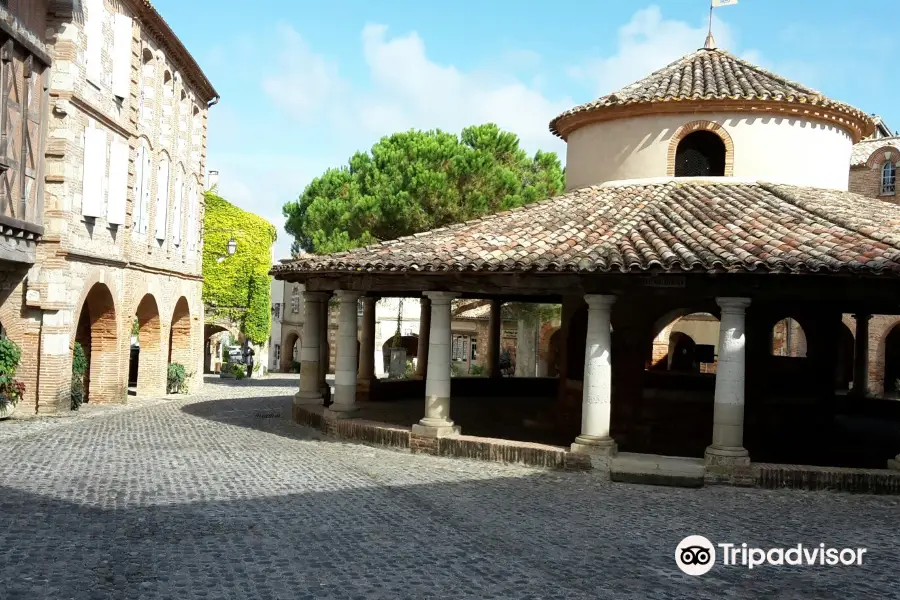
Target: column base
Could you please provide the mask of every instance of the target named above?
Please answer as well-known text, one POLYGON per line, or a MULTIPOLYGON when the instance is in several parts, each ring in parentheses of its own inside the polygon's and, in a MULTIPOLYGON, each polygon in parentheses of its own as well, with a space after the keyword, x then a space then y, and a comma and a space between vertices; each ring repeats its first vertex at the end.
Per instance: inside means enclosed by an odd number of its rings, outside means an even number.
POLYGON ((323 404, 324 400, 323 396, 319 393, 313 392, 297 392, 293 397, 293 404, 300 405, 319 405, 323 404))
POLYGON ((725 447, 712 445, 706 448, 705 455, 706 473, 704 478, 705 484, 724 484, 740 486, 755 486, 756 478, 753 473, 748 451, 742 447, 725 447))
POLYGON ((341 406, 333 403, 322 412, 326 417, 330 417, 336 419, 345 419, 354 418, 359 409, 357 406, 341 406))
POLYGON ((410 432, 414 435, 437 438, 442 437, 449 437, 461 434, 461 427, 454 425, 452 421, 446 421, 434 420, 425 418, 418 423, 413 425, 410 432))
POLYGON ((593 469, 597 470, 608 471, 610 459, 617 455, 617 445, 614 439, 607 436, 601 437, 582 434, 576 437, 575 442, 571 444, 571 452, 579 454, 584 454, 589 455, 593 469))
POLYGON ((887 462, 887 469, 900 470, 900 455, 898 455, 893 459, 889 459, 887 462))

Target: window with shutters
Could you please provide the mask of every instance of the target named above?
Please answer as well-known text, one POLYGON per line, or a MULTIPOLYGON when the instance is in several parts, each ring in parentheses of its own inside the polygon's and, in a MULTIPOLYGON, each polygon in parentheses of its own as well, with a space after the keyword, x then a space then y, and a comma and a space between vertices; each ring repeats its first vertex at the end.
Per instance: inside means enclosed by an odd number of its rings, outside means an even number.
POLYGON ((110 146, 109 159, 109 172, 107 196, 107 220, 110 225, 125 225, 126 208, 128 189, 128 173, 130 149, 127 141, 120 136, 114 135, 110 146))
POLYGON ((155 236, 158 241, 164 242, 166 238, 168 211, 168 201, 170 189, 169 180, 170 171, 168 157, 164 154, 160 159, 157 175, 157 190, 155 224, 155 236))
POLYGON ((893 162, 887 160, 882 167, 881 174, 881 195, 894 195, 896 188, 896 167, 893 162))
POLYGON ((86 50, 85 55, 87 80, 98 87, 104 84, 102 57, 102 51, 104 39, 103 32, 103 27, 105 16, 104 0, 87 0, 82 4, 85 9, 84 22, 84 34, 86 38, 86 50))
POLYGON ((196 177, 192 176, 190 182, 187 194, 187 201, 188 205, 187 212, 187 246, 189 258, 193 258, 194 254, 197 249, 197 243, 199 235, 199 226, 197 222, 198 208, 198 187, 196 177))
POLYGON ((141 125, 148 126, 152 123, 155 107, 155 74, 156 64, 152 50, 144 46, 141 55, 140 108, 139 112, 141 125))
POLYGON ((84 153, 82 179, 82 215, 91 218, 98 218, 104 216, 105 200, 104 193, 107 162, 107 134, 106 130, 89 125, 84 132, 84 153))
POLYGON ((147 235, 149 227, 150 200, 152 176, 151 152, 147 146, 146 141, 142 140, 135 163, 135 187, 133 217, 133 234, 138 237, 147 235))
POLYGON ((726 147, 721 137, 711 131, 701 130, 692 133, 684 137, 678 144, 675 157, 675 177, 724 176, 726 159, 726 147))
POLYGON ((175 247, 180 247, 181 243, 183 209, 184 191, 184 169, 180 164, 176 169, 176 176, 174 190, 172 227, 172 241, 175 247))
POLYGON ((113 23, 113 65, 112 90, 114 95, 123 99, 128 97, 131 83, 133 33, 132 20, 129 16, 119 13, 115 13, 113 23))

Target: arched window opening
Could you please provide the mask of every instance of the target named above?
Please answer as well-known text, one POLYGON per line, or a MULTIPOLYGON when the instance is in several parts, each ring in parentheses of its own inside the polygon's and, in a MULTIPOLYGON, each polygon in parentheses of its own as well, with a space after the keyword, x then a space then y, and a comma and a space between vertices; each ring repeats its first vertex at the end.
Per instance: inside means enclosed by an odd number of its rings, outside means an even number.
POLYGON ((725 172, 726 152, 726 147, 721 137, 711 131, 696 131, 683 138, 677 146, 675 160, 675 177, 724 176, 725 172))
POLYGON ((717 369, 718 343, 720 322, 713 314, 697 312, 677 317, 662 328, 653 341, 650 361, 645 368, 651 371, 667 371, 683 373, 715 373, 717 369))
POLYGON ((804 330, 797 321, 792 318, 785 318, 774 325, 772 332, 771 354, 775 356, 797 358, 806 358, 807 354, 807 342, 804 330))
POLYGON ((881 195, 891 195, 895 193, 896 185, 896 166, 889 160, 884 163, 882 168, 881 179, 881 195))

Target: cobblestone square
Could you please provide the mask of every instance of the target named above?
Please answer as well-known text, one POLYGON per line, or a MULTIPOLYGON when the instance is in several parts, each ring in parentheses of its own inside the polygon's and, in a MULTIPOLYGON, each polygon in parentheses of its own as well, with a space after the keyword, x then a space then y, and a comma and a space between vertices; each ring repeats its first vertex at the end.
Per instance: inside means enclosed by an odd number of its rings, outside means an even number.
POLYGON ((900 596, 897 568, 900 551, 896 529, 900 500, 890 497, 725 488, 691 490, 612 484, 589 474, 544 471, 515 466, 415 455, 340 442, 289 422, 295 379, 274 377, 240 382, 208 378, 203 395, 182 399, 140 400, 127 407, 86 407, 78 416, 0 423, 3 528, 0 532, 0 596, 5 600, 48 599, 447 598, 884 598, 900 596), (708 574, 694 578, 679 572, 673 558, 678 541, 690 534, 766 548, 797 545, 869 548, 863 566, 762 567, 752 570, 718 564, 708 574))

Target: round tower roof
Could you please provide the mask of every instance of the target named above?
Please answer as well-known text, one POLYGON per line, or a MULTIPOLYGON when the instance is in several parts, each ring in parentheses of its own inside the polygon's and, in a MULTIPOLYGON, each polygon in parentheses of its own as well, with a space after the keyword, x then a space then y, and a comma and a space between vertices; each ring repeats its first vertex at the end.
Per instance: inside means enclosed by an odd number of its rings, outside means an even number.
POLYGON ((829 99, 818 91, 775 74, 717 48, 702 48, 673 62, 648 76, 617 91, 564 112, 550 121, 550 132, 564 139, 573 131, 587 123, 646 114, 681 112, 711 112, 715 111, 781 113, 785 116, 810 117, 834 122, 848 130, 857 141, 871 134, 876 125, 869 115, 847 104, 829 99))

